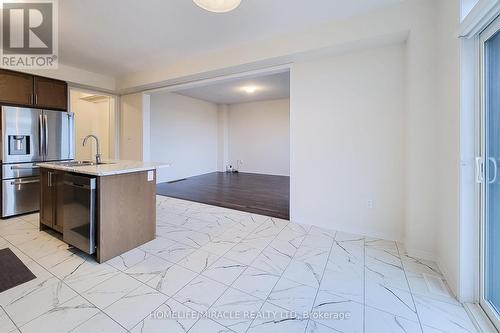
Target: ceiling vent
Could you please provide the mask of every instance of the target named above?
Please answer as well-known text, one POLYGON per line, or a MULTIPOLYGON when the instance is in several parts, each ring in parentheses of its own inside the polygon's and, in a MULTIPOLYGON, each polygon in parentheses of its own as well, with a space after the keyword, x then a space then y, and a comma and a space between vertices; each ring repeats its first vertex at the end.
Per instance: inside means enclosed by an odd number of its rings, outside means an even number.
POLYGON ((83 94, 83 95, 80 99, 88 102, 97 103, 104 102, 109 100, 109 98, 108 96, 89 94, 83 94))

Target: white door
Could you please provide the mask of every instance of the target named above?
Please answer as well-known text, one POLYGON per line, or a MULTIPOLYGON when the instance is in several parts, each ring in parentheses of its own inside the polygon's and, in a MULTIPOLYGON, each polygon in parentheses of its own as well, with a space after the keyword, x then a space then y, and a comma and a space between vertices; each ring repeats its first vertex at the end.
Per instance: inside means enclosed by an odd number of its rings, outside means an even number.
POLYGON ((481 200, 481 296, 480 304, 496 326, 500 330, 500 176, 498 166, 500 162, 500 18, 496 19, 481 35, 481 94, 482 98, 481 105, 481 152, 480 165, 482 165, 481 200))

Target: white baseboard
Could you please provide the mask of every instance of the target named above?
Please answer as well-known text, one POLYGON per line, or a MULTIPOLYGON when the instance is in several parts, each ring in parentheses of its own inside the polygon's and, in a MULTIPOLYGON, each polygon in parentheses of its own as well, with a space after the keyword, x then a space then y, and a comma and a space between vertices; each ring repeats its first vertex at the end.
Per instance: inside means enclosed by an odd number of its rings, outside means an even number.
POLYGON ((476 328, 480 333, 497 333, 499 332, 494 326, 491 322, 486 314, 478 304, 470 303, 464 303, 464 307, 476 328))
POLYGON ((415 258, 427 260, 436 262, 437 264, 437 258, 435 254, 431 252, 418 249, 413 249, 405 247, 405 249, 408 255, 415 258))
POLYGON ((293 214, 291 214, 290 222, 304 225, 317 226, 315 227, 331 230, 367 237, 388 240, 396 241, 397 242, 401 242, 401 237, 400 237, 394 233, 390 232, 382 232, 378 230, 370 230, 365 227, 354 228, 343 225, 329 225, 327 226, 319 224, 304 223, 293 218, 293 214))
POLYGON ((448 268, 441 259, 441 258, 438 257, 436 261, 437 264, 439 269, 442 273, 447 283, 455 297, 456 298, 460 301, 462 302, 465 300, 460 300, 458 296, 458 282, 453 274, 451 274, 448 268))

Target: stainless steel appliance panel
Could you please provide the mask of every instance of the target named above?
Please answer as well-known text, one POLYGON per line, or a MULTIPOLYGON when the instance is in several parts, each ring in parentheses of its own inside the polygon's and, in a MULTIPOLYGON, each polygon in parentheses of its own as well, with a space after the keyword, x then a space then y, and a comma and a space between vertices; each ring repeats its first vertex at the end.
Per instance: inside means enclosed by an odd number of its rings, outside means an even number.
POLYGON ((2 162, 2 217, 26 213, 39 210, 39 178, 25 178, 27 177, 35 177, 40 174, 34 162, 66 160, 74 159, 74 120, 73 113, 49 110, 2 106, 1 111, 2 131, 0 135, 0 142, 2 162))
POLYGON ((74 159, 74 141, 73 137, 74 119, 73 113, 48 110, 43 110, 43 129, 44 155, 46 161, 50 161, 74 159))
POLYGON ((42 110, 27 108, 2 106, 2 137, 2 163, 34 162, 43 160, 42 149, 42 140, 41 142, 42 132, 41 122, 42 116, 42 110))
POLYGON ((2 164, 2 179, 20 178, 23 177, 39 176, 39 167, 34 163, 22 163, 18 164, 2 164))
POLYGON ((27 178, 21 178, 6 180, 2 180, 2 196, 3 200, 2 209, 2 217, 5 217, 24 213, 33 212, 39 210, 40 192, 40 181, 39 177, 29 177, 27 178))
POLYGON ((96 178, 90 177, 80 176, 72 174, 64 174, 62 183, 64 203, 63 206, 63 240, 67 243, 89 254, 94 254, 96 247, 96 178))

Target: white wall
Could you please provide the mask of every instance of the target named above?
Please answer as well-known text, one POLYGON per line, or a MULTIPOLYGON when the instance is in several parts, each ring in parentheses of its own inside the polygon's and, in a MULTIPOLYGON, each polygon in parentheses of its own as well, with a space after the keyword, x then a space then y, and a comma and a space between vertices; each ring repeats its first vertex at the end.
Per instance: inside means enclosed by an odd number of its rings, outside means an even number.
POLYGON ((246 43, 231 49, 225 49, 203 54, 193 58, 187 58, 168 66, 159 66, 147 71, 129 74, 119 78, 117 85, 118 90, 127 92, 148 89, 185 82, 191 82, 209 77, 232 74, 289 63, 312 55, 343 52, 368 45, 375 45, 396 39, 404 40, 413 27, 421 18, 418 10, 424 7, 433 7, 437 0, 407 0, 378 10, 368 11, 350 18, 310 27, 301 31, 291 31, 278 37, 254 43, 246 43))
POLYGON ((21 70, 24 72, 66 81, 71 85, 74 85, 91 89, 98 89, 110 92, 116 91, 116 79, 113 77, 66 65, 60 63, 57 69, 21 70))
POLYGON ((228 123, 229 119, 228 110, 228 105, 220 104, 218 111, 218 146, 217 169, 219 172, 223 172, 226 170, 226 166, 229 165, 229 127, 228 123))
POLYGON ((401 240, 403 235, 404 159, 403 155, 404 95, 405 50, 403 44, 311 61, 295 63, 291 73, 291 217, 294 222, 318 225, 327 228, 380 236, 385 238, 401 240), (373 200, 373 208, 369 208, 369 200, 373 200))
MULTIPOLYGON (((437 230, 440 223, 437 185, 440 177, 435 161, 440 157, 437 143, 439 127, 436 123, 437 113, 437 78, 436 23, 438 0, 408 0, 383 8, 301 31, 295 32, 272 39, 240 46, 229 50, 222 50, 193 59, 186 59, 174 65, 122 77, 117 84, 117 89, 127 91, 177 83, 230 74, 287 63, 293 63, 300 67, 301 63, 323 57, 332 57, 341 53, 354 52, 363 48, 385 45, 390 42, 405 41, 405 80, 400 85, 404 99, 404 117, 405 172, 403 201, 404 211, 404 240, 410 253, 416 256, 437 259, 437 230)), ((323 224, 323 220, 315 221, 316 213, 307 216, 308 209, 302 201, 294 201, 294 191, 304 193, 309 188, 307 184, 308 174, 299 170, 304 178, 296 180, 305 187, 292 187, 291 202, 292 220, 294 212, 312 224, 323 224)), ((291 160, 294 161, 295 150, 307 145, 308 141, 291 127, 291 160)), ((294 93, 292 89, 291 109, 306 114, 311 111, 311 106, 306 103, 294 106, 294 93)), ((308 166, 323 167, 324 156, 308 160, 308 166)), ((330 193, 329 188, 318 188, 325 199, 330 193)), ((302 85, 296 90, 303 90, 301 94, 309 94, 310 87, 302 85)), ((368 92, 360 92, 353 98, 362 100, 368 92)), ((290 177, 294 177, 294 166, 292 161, 290 177)), ((379 83, 383 85, 383 75, 379 83)))
POLYGON ((241 172, 245 172, 288 176, 290 171, 290 135, 289 126, 290 104, 288 99, 228 105, 228 134, 229 162, 236 166, 238 159, 243 162, 239 168, 241 172))
POLYGON ((80 98, 89 94, 74 90, 70 90, 70 110, 74 112, 75 120, 75 158, 79 160, 91 160, 95 158, 96 150, 96 145, 93 140, 89 141, 85 147, 82 145, 84 137, 90 134, 96 135, 99 139, 101 153, 103 159, 110 159, 110 108, 111 98, 108 97, 107 99, 96 103, 83 100, 80 98))
POLYGON ((138 161, 148 160, 150 147, 149 144, 149 128, 150 124, 149 119, 149 102, 150 96, 143 93, 138 93, 134 94, 124 95, 120 98, 120 158, 126 160, 140 160, 138 161))
MULTIPOLYGON (((454 121, 454 92, 446 93, 445 78, 438 81, 438 75, 457 75, 450 68, 438 69, 439 64, 454 67, 455 57, 446 65, 446 54, 440 59, 438 26, 439 8, 449 6, 434 0, 408 0, 386 8, 276 38, 216 52, 193 59, 186 59, 178 64, 122 77, 117 84, 118 90, 128 91, 161 86, 230 74, 286 63, 294 63, 292 72, 291 119, 291 207, 292 219, 302 222, 330 227, 362 227, 361 231, 367 233, 392 234, 394 238, 403 237, 410 254, 434 259, 441 256, 448 280, 458 280, 457 270, 457 232, 445 233, 448 228, 459 224, 454 215, 459 211, 453 198, 458 195, 456 186, 448 187, 455 171, 445 174, 446 168, 454 165, 456 158, 453 148, 459 138, 450 139, 456 130, 452 124, 440 134, 442 122, 454 121), (363 172, 374 172, 373 177, 379 186, 387 186, 378 176, 378 169, 367 169, 357 161, 371 158, 373 153, 368 151, 362 156, 339 146, 338 141, 361 148, 360 134, 366 134, 366 128, 361 126, 355 133, 340 127, 337 132, 343 134, 335 137, 330 128, 337 129, 341 124, 328 122, 328 126, 311 118, 337 119, 331 107, 350 110, 357 106, 363 106, 366 114, 371 108, 364 100, 374 100, 376 109, 383 104, 399 103, 403 99, 402 136, 400 142, 404 150, 400 170, 392 163, 384 162, 384 166, 395 168, 394 172, 403 172, 399 196, 394 195, 396 186, 391 177, 386 201, 396 198, 389 213, 386 202, 374 201, 374 210, 354 209, 365 206, 367 198, 381 195, 379 190, 371 190, 374 183, 360 184, 357 176, 363 172), (398 40, 405 42, 402 70, 404 77, 395 88, 401 95, 387 92, 381 95, 390 98, 378 101, 372 92, 384 87, 386 79, 386 70, 381 73, 373 90, 355 91, 339 96, 345 89, 339 84, 336 90, 329 86, 330 82, 338 83, 332 68, 340 72, 351 71, 355 73, 367 64, 372 64, 367 73, 378 70, 379 65, 352 50, 383 45, 398 40), (332 176, 332 170, 345 172, 354 182, 346 184, 332 176), (331 150, 345 153, 341 162, 333 165, 327 153, 331 150), (362 59, 343 69, 335 63, 349 60, 350 56, 362 59), (310 170, 326 169, 321 178, 310 170), (448 100, 437 101, 443 88, 448 100), (440 244, 444 237, 454 238, 448 243, 440 244), (336 58, 340 52, 355 52, 336 58), (450 199, 439 200, 442 194, 448 195, 450 199), (447 105, 443 115, 439 107, 447 105), (347 167, 354 163, 354 171, 347 167), (444 173, 447 180, 439 180, 444 173), (307 68, 315 69, 309 74, 307 68), (326 59, 314 60, 321 56, 326 59), (396 216, 400 222, 395 224, 396 216)), ((381 58, 381 67, 394 74, 389 68, 400 63, 388 64, 381 58)), ((369 75, 359 85, 368 85, 378 78, 369 75)), ((386 133, 373 141, 379 145, 386 133)), ((346 83, 352 83, 356 77, 346 77, 346 83)), ((387 80, 390 84, 396 78, 389 74, 387 80)), ((354 121, 357 111, 347 120, 354 121)), ((391 143, 384 149, 395 150, 391 143)), ((398 160, 399 156, 383 155, 398 160)), ((390 126, 393 120, 380 126, 390 126)), ((457 15, 452 9, 449 15, 457 15)))
POLYGON ((439 55, 438 59, 437 74, 438 91, 437 100, 438 105, 437 120, 439 127, 438 145, 439 153, 438 163, 439 179, 439 199, 438 203, 439 227, 437 247, 438 261, 441 269, 445 272, 452 289, 457 293, 459 280, 458 276, 459 268, 459 203, 460 163, 460 49, 459 39, 457 35, 460 19, 460 8, 458 0, 441 0, 438 7, 437 28, 438 46, 437 50, 439 55))
POLYGON ((405 245, 411 256, 422 258, 436 260, 437 250, 437 231, 439 223, 437 186, 439 181, 439 174, 437 169, 436 162, 439 157, 437 145, 439 126, 436 121, 438 113, 436 100, 437 94, 437 77, 436 24, 437 1, 415 1, 412 3, 420 5, 415 7, 411 18, 412 29, 406 42, 405 99, 405 183, 404 204, 405 210, 404 219, 405 223, 404 238, 405 245))
POLYGON ((218 108, 216 104, 211 103, 173 93, 164 93, 151 95, 151 160, 167 163, 172 166, 158 171, 158 182, 165 182, 217 171, 218 143, 218 108))

